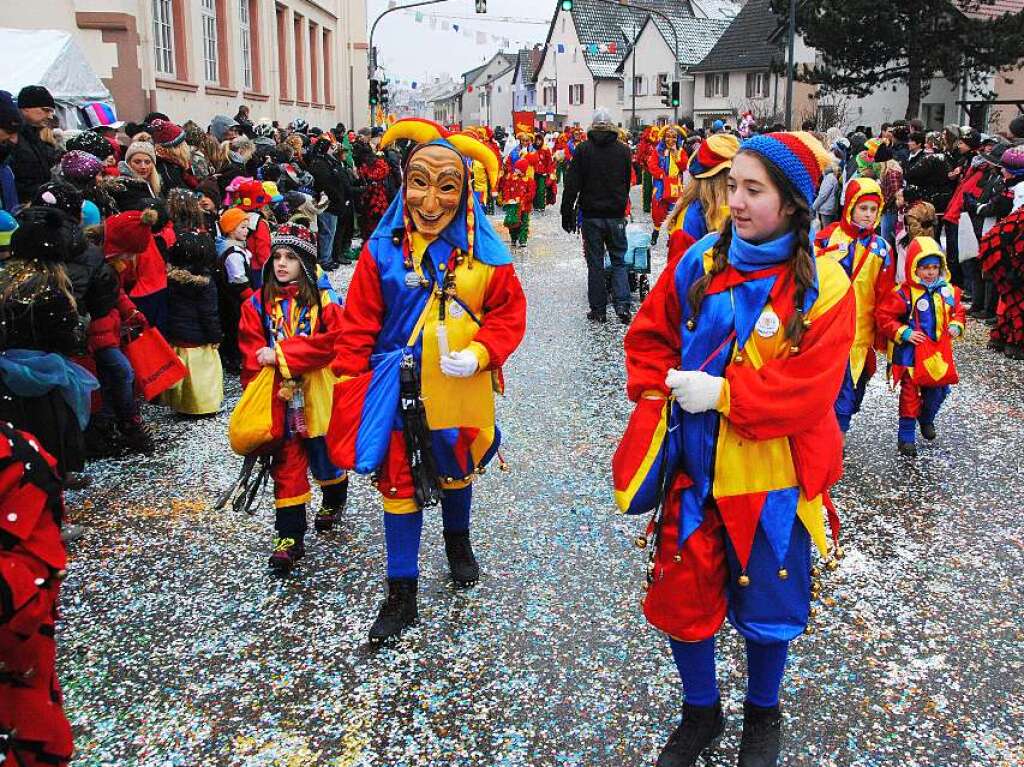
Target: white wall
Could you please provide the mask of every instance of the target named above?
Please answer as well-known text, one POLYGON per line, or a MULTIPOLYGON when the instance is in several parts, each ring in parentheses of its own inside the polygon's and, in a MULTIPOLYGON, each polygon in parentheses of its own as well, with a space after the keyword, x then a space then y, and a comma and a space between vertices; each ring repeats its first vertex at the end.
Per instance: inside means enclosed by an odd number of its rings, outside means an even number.
POLYGON ((513 68, 492 81, 490 95, 490 118, 489 123, 492 127, 503 125, 507 128, 512 125, 513 97, 513 90, 512 79, 516 70, 513 68))
MULTIPOLYGON (((537 103, 536 108, 538 112, 554 112, 566 115, 568 124, 588 125, 593 112, 594 93, 594 81, 584 57, 573 21, 571 12, 558 9, 547 51, 537 76, 537 103), (557 101, 553 104, 544 104, 542 99, 545 80, 557 83, 557 101), (569 85, 584 84, 583 104, 569 104, 569 85), (560 42, 564 47, 564 53, 557 53, 557 46, 560 42)), ((614 92, 612 100, 607 106, 614 111, 614 92)))

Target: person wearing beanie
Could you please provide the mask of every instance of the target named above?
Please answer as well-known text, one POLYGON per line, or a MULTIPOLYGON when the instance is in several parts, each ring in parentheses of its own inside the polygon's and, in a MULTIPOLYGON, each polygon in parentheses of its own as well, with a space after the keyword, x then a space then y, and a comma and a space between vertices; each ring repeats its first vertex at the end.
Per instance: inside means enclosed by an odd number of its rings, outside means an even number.
POLYGON ((216 247, 212 236, 203 233, 183 232, 169 249, 167 270, 168 300, 167 339, 189 372, 186 377, 161 395, 162 402, 176 412, 189 415, 212 415, 219 412, 223 401, 223 370, 218 348, 223 335, 218 310, 217 286, 213 276, 217 263, 216 247))
POLYGON ((56 459, 58 476, 63 480, 69 473, 83 471, 85 457, 83 432, 89 420, 91 393, 97 387, 96 378, 69 359, 85 354, 86 328, 68 286, 68 278, 63 265, 69 258, 70 241, 64 225, 65 215, 53 207, 32 206, 20 215, 19 225, 11 240, 11 257, 3 263, 0 279, 0 324, 3 328, 0 343, 0 419, 36 436, 43 448, 56 459))
POLYGON ((67 141, 65 146, 68 151, 80 151, 89 153, 104 165, 115 165, 113 148, 108 140, 98 133, 92 130, 86 130, 79 133, 67 141))
POLYGON ((26 86, 19 92, 17 103, 23 123, 17 134, 18 138, 8 161, 9 166, 14 176, 18 198, 22 204, 27 204, 38 187, 50 179, 52 170, 59 158, 59 151, 52 139, 50 126, 55 114, 55 102, 47 89, 41 86, 26 86))
POLYGON ((252 255, 246 245, 250 230, 250 215, 238 207, 226 209, 219 217, 220 236, 217 241, 218 265, 217 269, 219 310, 224 336, 220 349, 223 366, 229 373, 238 374, 241 369, 241 360, 238 342, 238 331, 243 303, 251 296, 256 282, 253 278, 251 265, 252 255))
POLYGON ((94 184, 97 178, 103 171, 103 163, 89 152, 78 150, 66 151, 61 158, 59 166, 61 175, 72 182, 89 183, 94 184))
POLYGON ((919 427, 923 437, 930 442, 936 438, 935 420, 951 386, 959 381, 951 343, 964 335, 966 319, 960 289, 950 284, 945 255, 936 241, 925 236, 913 239, 908 251, 907 280, 889 291, 880 301, 877 308, 878 329, 889 341, 889 361, 892 380, 900 386, 897 447, 900 454, 909 457, 917 456, 916 433, 919 427))
POLYGON ((160 194, 166 197, 172 189, 181 188, 196 190, 199 181, 192 173, 192 149, 185 140, 185 131, 179 126, 171 122, 156 118, 151 124, 156 158, 155 168, 160 178, 160 194))
POLYGON ((714 134, 701 143, 690 159, 688 167, 690 179, 666 220, 665 227, 670 232, 668 248, 669 254, 668 265, 673 264, 695 242, 703 237, 710 231, 717 231, 728 215, 728 174, 732 160, 739 148, 739 140, 731 134, 714 134))
POLYGON ((612 462, 616 500, 622 512, 639 513, 653 510, 667 492, 654 536, 644 609, 648 622, 667 634, 683 689, 682 720, 658 757, 659 767, 691 765, 727 726, 715 673, 715 637, 726 616, 745 641, 748 677, 738 764, 768 767, 779 763, 781 746, 780 688, 791 641, 807 630, 817 568, 813 568, 812 547, 827 555, 826 513, 835 518, 828 492, 842 472, 842 440, 832 409, 845 373, 854 336, 855 301, 842 266, 831 258, 815 259, 809 238, 810 208, 831 156, 810 133, 783 132, 756 135, 742 143, 729 171, 729 215, 720 228, 695 243, 672 268, 664 271, 634 320, 625 338, 627 394, 637 407, 612 462))
POLYGON ((848 183, 844 191, 844 203, 840 220, 819 232, 814 242, 816 258, 831 258, 839 263, 851 281, 856 305, 856 330, 848 367, 835 406, 839 426, 844 435, 848 431, 852 416, 859 411, 868 383, 876 370, 875 348, 883 349, 876 339, 875 309, 880 298, 890 292, 895 282, 895 263, 888 242, 877 233, 885 201, 880 185, 871 178, 855 178, 848 183))
POLYGON ((503 222, 504 227, 509 231, 510 247, 526 247, 529 232, 530 216, 535 195, 535 183, 533 169, 528 155, 522 155, 518 161, 510 164, 511 156, 506 161, 501 195, 504 201, 505 216, 503 222))
POLYGON ((13 214, 20 205, 20 201, 13 171, 9 166, 8 162, 17 145, 24 122, 11 94, 6 91, 0 90, 0 210, 13 214))
POLYGON ((270 197, 260 182, 248 177, 236 177, 227 189, 234 206, 247 213, 249 220, 249 232, 245 247, 251 252, 251 277, 254 289, 261 287, 264 271, 263 267, 269 260, 271 249, 271 230, 266 215, 270 197))
MULTIPOLYGON (((947 262, 953 284, 963 289, 965 299, 974 299, 960 255, 959 246, 961 233, 976 238, 974 223, 971 217, 972 209, 968 209, 968 202, 980 198, 987 165, 979 156, 982 139, 980 132, 970 126, 961 126, 956 141, 956 164, 948 174, 956 185, 943 216, 947 262)), ((968 269, 970 273, 976 264, 972 264, 968 269)))
POLYGON ((159 197, 162 190, 162 180, 156 169, 156 154, 153 145, 147 142, 133 141, 125 152, 124 159, 117 165, 123 177, 136 179, 143 182, 148 186, 150 192, 149 197, 159 197))
POLYGON ((287 575, 305 554, 306 505, 311 499, 308 476, 310 472, 322 490, 323 501, 313 523, 317 532, 329 532, 339 520, 347 499, 348 477, 329 460, 325 438, 332 407, 331 395, 335 380, 330 368, 342 320, 341 302, 332 288, 319 286, 316 239, 308 229, 294 224, 282 224, 274 234, 271 259, 264 265, 262 287, 243 304, 238 340, 242 361, 241 381, 246 388, 261 376, 272 376, 275 395, 271 397, 272 421, 283 424, 283 439, 273 453, 271 463, 275 502, 275 536, 269 566, 278 575, 287 575))
MULTIPOLYGON (((572 160, 567 169, 560 210, 563 230, 570 234, 581 228, 587 267, 588 320, 600 323, 607 321, 608 294, 604 261, 607 253, 611 268, 611 286, 615 311, 621 323, 628 324, 632 315, 632 302, 624 259, 628 245, 626 237, 626 219, 632 175, 632 160, 630 150, 618 140, 617 128, 612 124, 608 109, 600 108, 594 113, 587 141, 567 144, 566 152, 572 151, 572 160)), ((650 161, 657 159, 653 152, 650 161)))

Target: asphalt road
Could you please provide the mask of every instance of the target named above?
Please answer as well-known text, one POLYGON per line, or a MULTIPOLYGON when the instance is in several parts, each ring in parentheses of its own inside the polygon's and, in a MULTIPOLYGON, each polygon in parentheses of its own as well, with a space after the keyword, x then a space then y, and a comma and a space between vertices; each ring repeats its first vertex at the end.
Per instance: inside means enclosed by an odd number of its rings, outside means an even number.
MULTIPOLYGON (((527 339, 506 368, 507 397, 498 405, 511 472, 488 471, 476 488, 473 531, 484 575, 476 589, 455 592, 448 583, 438 514, 428 514, 421 559, 420 624, 396 647, 372 650, 365 638, 384 590, 382 510, 366 479, 356 478, 341 530, 307 539, 308 556, 289 579, 272 578, 265 567, 273 530, 270 498, 251 517, 209 509, 240 466, 226 443, 226 416, 191 421, 148 407, 160 444, 155 456, 94 463, 92 488, 69 496, 70 515, 89 532, 74 548, 59 623, 59 667, 80 765, 417 767, 442 766, 616 767, 651 764, 679 715, 681 694, 666 642, 640 615, 644 557, 631 543, 645 520, 618 516, 611 497, 610 458, 630 411, 624 392, 622 326, 588 324, 580 240, 560 232, 557 209, 535 214, 530 246, 514 255, 530 303, 527 339)), ((956 352, 962 378, 938 419, 939 437, 914 461, 896 456, 897 399, 877 376, 848 438, 846 475, 835 492, 848 556, 826 583, 815 632, 794 642, 783 692, 786 765, 805 767, 1006 767, 1024 764, 1024 598, 1024 538, 1020 524, 1024 419, 1024 367, 985 350, 983 328, 972 327, 956 352)), ((745 680, 742 642, 728 626, 720 634, 719 679, 730 716, 727 736, 709 764, 735 764, 745 680)), ((228 408, 239 394, 235 383, 228 387, 228 408)), ((343 286, 352 267, 335 273, 343 286)))

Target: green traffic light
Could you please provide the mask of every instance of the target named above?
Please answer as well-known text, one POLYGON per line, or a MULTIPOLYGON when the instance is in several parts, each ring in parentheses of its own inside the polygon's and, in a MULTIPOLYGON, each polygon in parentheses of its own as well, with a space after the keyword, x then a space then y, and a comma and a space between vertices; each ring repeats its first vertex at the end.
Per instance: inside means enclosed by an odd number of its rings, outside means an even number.
POLYGON ((561 9, 565 11, 571 11, 573 7, 573 0, 562 0, 561 5, 561 9))

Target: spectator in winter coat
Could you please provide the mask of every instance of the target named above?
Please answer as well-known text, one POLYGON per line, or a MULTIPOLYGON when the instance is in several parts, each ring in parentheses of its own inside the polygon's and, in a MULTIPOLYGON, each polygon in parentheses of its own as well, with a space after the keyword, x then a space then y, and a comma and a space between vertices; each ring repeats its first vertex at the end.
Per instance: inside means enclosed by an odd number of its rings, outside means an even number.
POLYGON ((162 180, 156 169, 156 156, 155 149, 152 144, 145 142, 134 142, 128 147, 123 161, 118 164, 122 177, 136 179, 145 183, 149 189, 149 196, 155 198, 160 196, 162 189, 162 180))
POLYGON ((812 212, 817 218, 821 228, 827 227, 838 218, 838 204, 840 193, 840 186, 835 167, 831 166, 825 169, 820 187, 812 207, 812 212))
POLYGON ((14 212, 20 204, 14 174, 9 164, 11 157, 17 146, 19 135, 24 122, 20 112, 14 104, 13 96, 9 92, 0 90, 0 211, 14 212))
POLYGON ((168 306, 167 338, 189 372, 186 378, 164 393, 162 400, 176 412, 193 415, 215 414, 219 411, 223 400, 223 371, 217 347, 223 337, 218 311, 217 286, 212 273, 216 267, 217 255, 213 239, 209 235, 186 232, 179 236, 168 252, 168 306))
POLYGON ((587 141, 577 145, 573 159, 567 172, 561 207, 562 227, 567 232, 575 232, 577 227, 577 205, 582 216, 582 231, 588 268, 588 297, 590 306, 589 319, 599 322, 606 321, 607 291, 605 280, 604 256, 607 251, 611 264, 613 297, 616 312, 621 322, 628 323, 631 319, 631 301, 624 259, 626 249, 625 216, 632 172, 630 150, 618 140, 618 134, 607 110, 602 108, 595 111, 587 141))
POLYGON ((18 95, 18 106, 24 121, 8 164, 14 174, 18 197, 22 204, 28 203, 38 187, 50 180, 52 168, 57 164, 60 152, 50 137, 50 127, 55 111, 55 103, 52 96, 44 86, 33 85, 22 88, 18 95))
POLYGON ((912 134, 910 145, 912 149, 904 174, 905 184, 917 187, 926 201, 932 204, 940 214, 944 212, 955 184, 947 177, 950 170, 948 161, 943 149, 942 135, 936 132, 925 136, 923 149, 915 152, 913 148, 921 134, 912 134))
POLYGON ((194 190, 198 185, 198 181, 192 173, 192 150, 185 140, 185 131, 174 123, 157 120, 152 125, 153 136, 156 146, 155 150, 157 158, 156 168, 161 180, 161 193, 165 198, 173 188, 186 188, 194 190))

